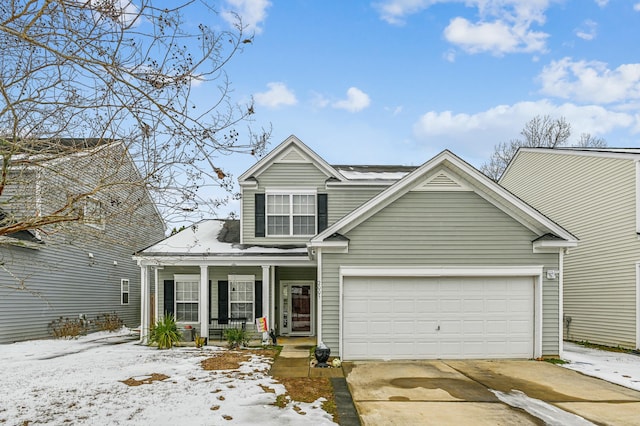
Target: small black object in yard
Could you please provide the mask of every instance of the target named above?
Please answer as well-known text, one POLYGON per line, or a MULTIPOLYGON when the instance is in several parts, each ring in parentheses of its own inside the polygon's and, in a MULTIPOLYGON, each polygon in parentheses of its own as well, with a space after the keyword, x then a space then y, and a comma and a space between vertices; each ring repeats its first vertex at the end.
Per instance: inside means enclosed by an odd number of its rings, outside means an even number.
POLYGON ((315 352, 315 357, 318 362, 315 368, 331 368, 327 363, 330 355, 330 348, 325 345, 324 343, 320 342, 320 344, 316 347, 315 352))
POLYGON ((275 347, 277 344, 277 338, 275 332, 272 330, 270 330, 269 333, 269 335, 272 341, 272 343, 275 347))

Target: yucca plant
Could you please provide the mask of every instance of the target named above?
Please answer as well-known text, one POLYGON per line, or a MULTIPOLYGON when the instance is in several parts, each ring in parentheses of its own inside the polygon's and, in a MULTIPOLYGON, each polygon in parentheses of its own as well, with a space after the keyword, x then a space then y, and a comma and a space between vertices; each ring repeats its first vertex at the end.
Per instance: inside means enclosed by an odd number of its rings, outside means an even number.
POLYGON ((158 349, 171 349, 176 343, 180 341, 181 337, 178 331, 174 314, 166 314, 163 318, 159 320, 151 327, 149 335, 149 344, 157 343, 158 349))

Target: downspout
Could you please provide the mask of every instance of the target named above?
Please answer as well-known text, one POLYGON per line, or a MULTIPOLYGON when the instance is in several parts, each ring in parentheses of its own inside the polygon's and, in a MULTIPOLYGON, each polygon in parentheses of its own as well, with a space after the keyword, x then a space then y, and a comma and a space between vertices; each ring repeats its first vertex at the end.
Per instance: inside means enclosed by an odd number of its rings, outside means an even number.
POLYGON ((319 247, 316 248, 317 270, 317 282, 316 286, 317 296, 316 320, 317 338, 317 344, 319 345, 322 341, 322 249, 319 247))
POLYGON ((567 250, 566 248, 559 250, 559 271, 558 286, 559 322, 559 338, 558 355, 561 360, 563 353, 563 342, 564 324, 563 291, 563 283, 564 255, 567 250))

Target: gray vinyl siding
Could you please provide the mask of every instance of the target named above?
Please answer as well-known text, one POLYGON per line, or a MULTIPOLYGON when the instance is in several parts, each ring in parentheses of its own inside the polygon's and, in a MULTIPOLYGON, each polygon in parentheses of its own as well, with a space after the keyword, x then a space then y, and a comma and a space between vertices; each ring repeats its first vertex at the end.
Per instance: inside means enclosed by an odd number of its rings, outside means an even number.
MULTIPOLYGON (((76 318, 85 314, 88 320, 94 320, 97 315, 116 312, 129 327, 138 327, 140 323, 140 269, 132 258, 134 252, 164 238, 164 224, 143 187, 107 186, 109 188, 95 195, 105 207, 106 220, 103 229, 76 222, 47 226, 42 233, 43 242, 37 250, 1 245, 2 267, 0 271, 0 344, 49 336, 48 326, 51 321, 60 317, 76 318), (129 279, 129 305, 121 305, 121 279, 129 279)), ((85 191, 101 178, 122 179, 126 176, 139 176, 127 157, 122 157, 120 153, 103 152, 106 155, 61 162, 59 175, 52 169, 42 176, 42 209, 45 213, 57 209, 68 195, 85 191)), ((18 214, 33 216, 35 189, 32 195, 18 199, 4 198, 2 207, 18 214)), ((7 198, 13 192, 9 188, 7 198)))
MULTIPOLYGON (((545 269, 558 269, 558 254, 533 254, 532 241, 538 236, 473 192, 439 192, 410 192, 346 234, 349 239, 349 252, 345 254, 324 253, 322 271, 323 304, 322 331, 323 340, 330 347, 338 348, 339 330, 339 266, 370 266, 374 267, 395 266, 417 267, 440 266, 533 266, 544 265, 545 269)), ((543 282, 543 355, 557 355, 559 351, 558 280, 543 282)))
POLYGON ((580 238, 580 245, 565 256, 564 275, 564 314, 571 319, 569 328, 564 328, 564 339, 580 341, 587 340, 594 343, 631 348, 637 347, 636 336, 636 262, 640 262, 640 242, 636 233, 636 199, 635 195, 636 175, 635 162, 631 160, 538 152, 522 152, 501 181, 504 186, 580 238))
POLYGON ((0 252, 7 267, 0 270, 0 343, 8 343, 25 340, 49 337, 48 324, 56 318, 77 318, 82 314, 92 321, 99 314, 116 312, 128 327, 138 327, 140 323, 140 269, 131 258, 132 249, 111 244, 71 244, 49 241, 38 250, 1 247, 0 252), (129 279, 129 305, 121 305, 121 279, 129 279), (88 256, 89 251, 93 254, 93 263, 88 256))

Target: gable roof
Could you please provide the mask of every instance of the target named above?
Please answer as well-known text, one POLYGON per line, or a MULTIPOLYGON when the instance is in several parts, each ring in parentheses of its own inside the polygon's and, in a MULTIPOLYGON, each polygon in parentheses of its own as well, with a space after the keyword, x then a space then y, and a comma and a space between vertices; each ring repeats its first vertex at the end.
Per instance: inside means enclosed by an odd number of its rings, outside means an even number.
POLYGON ((309 163, 313 164, 329 178, 333 178, 341 181, 345 178, 330 165, 293 134, 284 141, 240 176, 238 179, 240 185, 248 183, 252 178, 256 178, 272 164, 277 162, 292 163, 309 163))
MULTIPOLYGON (((563 246, 569 247, 577 245, 577 238, 560 226, 464 161, 448 150, 444 150, 415 170, 314 237, 310 240, 309 247, 322 246, 326 239, 335 234, 343 234, 353 229, 408 192, 414 190, 464 190, 473 191, 503 211, 539 236, 550 234, 559 238, 553 242, 556 247, 559 240, 563 246)), ((542 239, 539 244, 543 244, 548 239, 542 239)))

